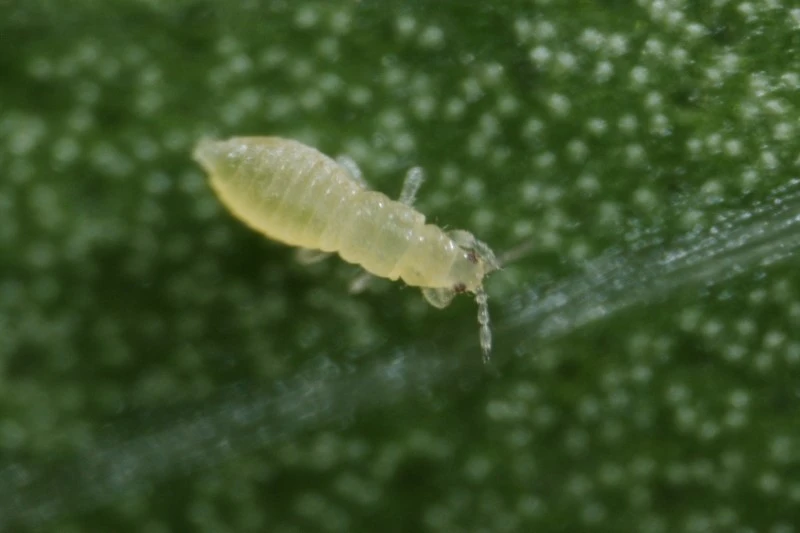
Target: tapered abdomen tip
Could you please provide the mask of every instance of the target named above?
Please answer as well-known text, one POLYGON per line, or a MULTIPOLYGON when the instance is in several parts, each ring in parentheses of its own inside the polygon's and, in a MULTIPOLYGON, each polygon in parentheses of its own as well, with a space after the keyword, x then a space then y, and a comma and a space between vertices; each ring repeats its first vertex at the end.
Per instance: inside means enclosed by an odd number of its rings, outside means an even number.
POLYGON ((221 147, 223 143, 209 138, 205 138, 198 141, 192 153, 192 157, 205 168, 210 170, 224 153, 221 147))

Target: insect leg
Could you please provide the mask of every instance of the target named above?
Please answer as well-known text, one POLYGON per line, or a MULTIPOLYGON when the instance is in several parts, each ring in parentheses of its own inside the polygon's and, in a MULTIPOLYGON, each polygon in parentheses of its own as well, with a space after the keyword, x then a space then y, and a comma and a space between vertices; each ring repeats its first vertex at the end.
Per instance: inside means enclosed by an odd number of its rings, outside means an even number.
POLYGON ((349 289, 350 293, 357 294, 363 292, 370 284, 373 280, 374 276, 368 272, 364 271, 354 278, 349 285, 349 289))
POLYGON ((444 288, 423 288, 422 291, 424 297, 428 303, 437 308, 444 308, 450 304, 455 294, 454 289, 444 288))
POLYGON ((299 248, 295 250, 295 258, 297 262, 306 265, 315 263, 325 259, 331 255, 331 253, 305 248, 299 248))
POLYGON ((348 156, 344 155, 341 155, 336 158, 337 163, 346 170, 351 177, 364 188, 368 188, 367 183, 363 176, 363 174, 355 160, 348 156))
POLYGON ((399 202, 411 206, 414 202, 418 191, 425 178, 421 167, 412 167, 406 174, 399 199, 399 202))

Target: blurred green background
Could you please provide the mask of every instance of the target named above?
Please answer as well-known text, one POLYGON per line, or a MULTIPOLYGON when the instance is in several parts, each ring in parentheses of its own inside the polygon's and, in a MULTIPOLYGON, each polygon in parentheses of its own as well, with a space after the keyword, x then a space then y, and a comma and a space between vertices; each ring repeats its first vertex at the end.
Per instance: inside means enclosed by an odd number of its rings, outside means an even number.
MULTIPOLYGON (((204 417, 227 386, 278 383, 305 368, 361 368, 369 351, 450 335, 464 339, 463 357, 479 359, 474 303, 464 297, 442 312, 426 306, 417 290, 382 281, 360 296, 346 293, 357 268, 335 259, 306 267, 293 261, 291 249, 264 240, 224 212, 189 153, 202 136, 271 134, 299 139, 329 154, 353 156, 375 188, 396 197, 407 167, 421 164, 429 175, 416 204, 437 225, 469 229, 500 253, 529 242, 534 250, 488 281, 491 303, 499 306, 525 285, 547 287, 612 247, 633 248, 653 231, 668 246, 677 235, 707 230, 722 209, 744 209, 799 174, 800 10, 779 1, 332 1, 217 2, 208 0, 76 2, 0 1, 0 474, 11 480, 7 465, 25 464, 47 479, 51 462, 91 453, 103 438, 125 442, 151 427, 169 427, 172 407, 204 417)), ((137 481, 116 494, 76 497, 75 509, 58 508, 52 520, 25 519, 12 530, 177 532, 462 531, 798 532, 800 521, 798 274, 790 265, 749 272, 713 290, 693 291, 548 342, 509 361, 513 343, 497 339, 503 375, 465 388, 446 382, 430 396, 397 401, 337 426, 316 428, 279 445, 238 449, 152 484, 137 481)), ((45 505, 93 481, 91 475, 47 488, 19 504, 45 505)))

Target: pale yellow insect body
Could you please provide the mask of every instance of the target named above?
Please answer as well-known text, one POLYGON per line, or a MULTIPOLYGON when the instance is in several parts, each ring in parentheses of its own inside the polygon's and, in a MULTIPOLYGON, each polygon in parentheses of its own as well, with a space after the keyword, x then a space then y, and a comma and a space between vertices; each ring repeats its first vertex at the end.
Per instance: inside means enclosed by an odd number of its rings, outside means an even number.
POLYGON ((343 166, 315 149, 295 141, 276 137, 239 137, 223 141, 201 140, 192 154, 209 174, 211 185, 222 202, 241 221, 272 239, 291 245, 324 252, 336 252, 346 261, 359 265, 372 274, 394 280, 401 279, 409 285, 421 287, 427 300, 436 307, 446 307, 456 293, 473 292, 478 302, 482 349, 486 360, 491 348, 487 298, 482 286, 485 275, 499 267, 489 248, 467 232, 458 230, 447 233, 435 225, 425 223, 425 216, 412 208, 410 204, 422 179, 421 170, 411 169, 403 194, 406 203, 392 200, 382 193, 368 190, 363 183, 343 166))

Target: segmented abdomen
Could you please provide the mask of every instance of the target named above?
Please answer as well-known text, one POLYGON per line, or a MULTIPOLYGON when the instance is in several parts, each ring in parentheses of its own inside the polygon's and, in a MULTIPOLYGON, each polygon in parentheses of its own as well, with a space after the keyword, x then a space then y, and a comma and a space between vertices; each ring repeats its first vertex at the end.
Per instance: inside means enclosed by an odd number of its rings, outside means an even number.
POLYGON ((373 274, 392 279, 402 278, 407 284, 428 287, 441 287, 449 283, 447 275, 458 251, 457 247, 438 227, 425 224, 425 216, 406 205, 391 200, 382 193, 366 190, 336 162, 314 149, 294 141, 271 137, 232 138, 227 141, 202 141, 195 152, 195 156, 210 172, 212 186, 225 204, 242 221, 271 238, 291 245, 331 252, 338 252, 344 260, 360 265, 373 274))

